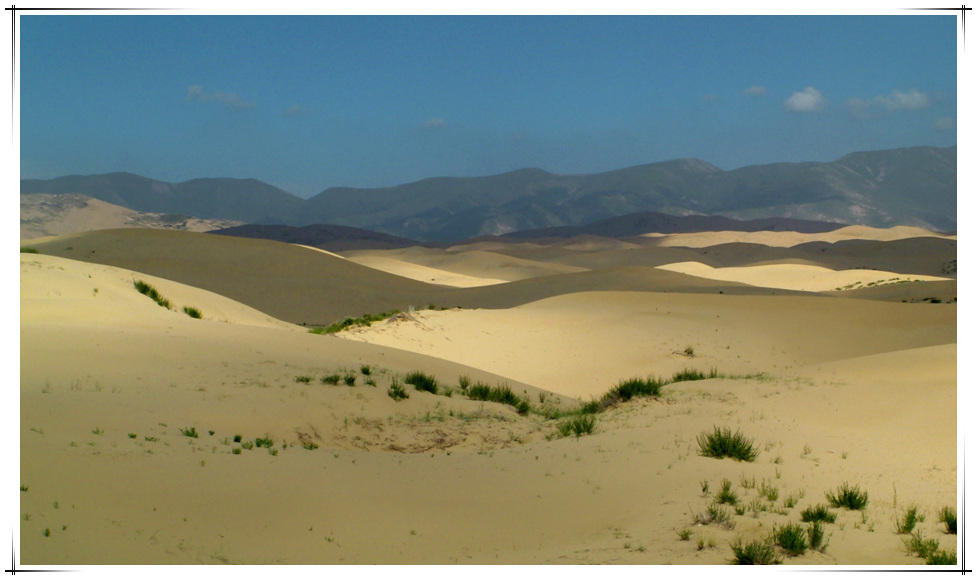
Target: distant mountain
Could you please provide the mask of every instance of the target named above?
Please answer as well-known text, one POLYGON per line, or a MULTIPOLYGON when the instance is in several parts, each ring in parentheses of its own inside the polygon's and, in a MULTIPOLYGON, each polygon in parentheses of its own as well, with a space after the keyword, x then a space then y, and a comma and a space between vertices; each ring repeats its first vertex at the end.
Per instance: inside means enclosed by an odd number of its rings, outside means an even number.
POLYGON ((588 175, 556 175, 540 169, 525 169, 488 177, 437 177, 392 187, 368 189, 330 188, 306 201, 257 180, 212 179, 169 184, 130 174, 59 178, 51 181, 22 180, 21 193, 81 193, 136 210, 297 226, 324 223, 363 228, 421 241, 448 241, 534 229, 574 226, 641 212, 657 212, 675 215, 718 215, 739 219, 775 217, 886 227, 903 224, 941 231, 956 231, 957 147, 920 147, 853 153, 831 162, 779 163, 725 171, 698 159, 680 159, 588 175))
POLYGON ((341 251, 355 249, 391 249, 409 247, 419 245, 417 241, 359 228, 321 224, 299 227, 279 225, 267 225, 250 224, 209 231, 212 234, 272 240, 309 246, 331 251, 341 251))
POLYGON ((276 222, 296 213, 305 202, 300 198, 256 179, 235 179, 227 178, 197 179, 175 184, 156 180, 129 173, 112 173, 100 175, 82 176, 75 175, 46 180, 21 180, 21 194, 46 193, 52 194, 77 193, 142 212, 189 215, 194 217, 233 220, 247 222, 276 222))
POLYGON ((516 239, 569 238, 585 235, 615 238, 637 236, 651 232, 667 234, 714 231, 736 231, 745 232, 768 231, 789 231, 805 233, 819 233, 832 231, 846 226, 842 223, 792 219, 788 218, 766 218, 750 220, 738 220, 722 216, 709 216, 699 215, 675 216, 654 212, 642 212, 634 214, 611 218, 578 226, 567 226, 520 231, 506 234, 502 237, 516 239))

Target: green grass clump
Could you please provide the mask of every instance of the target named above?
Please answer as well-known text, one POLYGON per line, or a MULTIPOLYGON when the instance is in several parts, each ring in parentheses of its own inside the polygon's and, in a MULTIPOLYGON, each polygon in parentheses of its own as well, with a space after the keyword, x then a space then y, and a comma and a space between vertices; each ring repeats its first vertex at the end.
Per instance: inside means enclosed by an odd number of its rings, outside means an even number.
POLYGON ((388 389, 388 396, 389 396, 396 401, 405 399, 409 398, 409 394, 403 387, 400 383, 394 380, 391 385, 388 389))
POLYGON ((827 546, 825 538, 823 522, 817 521, 810 524, 807 530, 808 542, 809 547, 813 550, 824 552, 827 546))
POLYGON ((851 487, 847 482, 838 487, 837 493, 826 492, 826 496, 830 504, 834 507, 843 507, 850 510, 861 510, 865 508, 867 504, 868 498, 867 492, 863 492, 859 490, 858 486, 851 487))
POLYGON ((729 427, 723 428, 715 427, 713 433, 702 433, 697 438, 702 456, 720 458, 729 457, 741 461, 753 462, 759 454, 759 450, 754 447, 752 439, 748 439, 738 431, 734 434, 729 427))
POLYGON ((360 369, 362 374, 366 376, 367 376, 371 375, 372 371, 371 367, 368 365, 362 365, 360 369))
POLYGON ((364 314, 360 317, 352 317, 348 316, 325 327, 318 327, 309 332, 320 334, 333 334, 355 326, 370 326, 375 322, 387 319, 400 312, 398 309, 376 314, 364 314))
POLYGON ((347 386, 354 386, 355 384, 356 379, 356 375, 352 373, 348 373, 344 375, 343 380, 347 386))
POLYGON ((672 383, 677 382, 702 380, 716 378, 718 375, 717 369, 712 368, 708 374, 702 373, 701 371, 686 368, 674 374, 670 382, 672 383))
POLYGON ((896 522, 896 534, 908 534, 913 531, 917 522, 923 522, 923 516, 918 512, 918 508, 915 506, 911 506, 905 510, 901 518, 898 518, 896 522))
POLYGON ((308 450, 314 450, 318 448, 320 446, 314 442, 308 441, 304 441, 306 442, 302 442, 303 449, 304 448, 308 450))
POLYGON ((38 254, 39 252, 36 248, 24 246, 20 248, 20 253, 38 254))
POLYGON ((436 395, 438 392, 438 386, 435 376, 427 375, 419 371, 413 371, 408 373, 404 379, 404 383, 413 385, 416 390, 429 392, 436 395))
POLYGON ((133 282, 136 289, 141 293, 149 297, 162 307, 169 309, 171 305, 169 301, 160 295, 158 291, 152 286, 140 280, 138 280, 133 282))
POLYGON ((957 565, 957 556, 955 551, 937 550, 928 555, 925 563, 928 565, 957 565))
POLYGON ((192 318, 201 319, 202 315, 200 310, 194 307, 188 306, 184 306, 182 311, 192 318))
POLYGON ((324 384, 338 385, 341 378, 339 374, 332 374, 325 376, 321 377, 320 381, 324 384))
POLYGON ((753 541, 744 545, 740 539, 735 542, 730 544, 734 555, 732 563, 740 565, 770 565, 783 563, 777 556, 773 544, 769 541, 753 541))
POLYGON ((821 504, 815 506, 806 508, 801 513, 801 518, 803 522, 821 522, 834 523, 838 515, 829 511, 828 507, 821 504))
POLYGON ((807 534, 804 528, 797 524, 790 523, 784 526, 775 528, 773 534, 773 538, 776 544, 782 548, 788 555, 793 556, 803 555, 807 548, 807 534))
POLYGON ((530 407, 529 402, 514 393, 508 385, 503 385, 494 387, 490 387, 480 382, 473 384, 462 391, 472 400, 476 400, 500 403, 513 406, 521 414, 529 413, 530 407))
POLYGON ((562 420, 557 426, 558 432, 562 437, 566 437, 573 435, 578 438, 583 435, 593 433, 596 426, 596 419, 591 415, 582 415, 562 420))
POLYGON ((296 376, 294 380, 297 382, 308 384, 312 381, 313 377, 308 375, 303 375, 299 376, 296 376))
POLYGON ((264 437, 262 438, 255 438, 255 446, 258 447, 272 448, 275 442, 269 437, 264 437))
POLYGON ((914 534, 910 534, 908 538, 904 540, 904 544, 908 553, 917 555, 919 557, 927 560, 939 550, 939 543, 936 539, 923 540, 921 531, 918 531, 914 534))
POLYGON ((194 438, 198 438, 199 436, 198 432, 196 431, 195 427, 186 428, 180 429, 181 434, 188 437, 194 438))
POLYGON ((732 490, 732 482, 728 479, 724 478, 721 482, 721 488, 715 497, 715 501, 720 504, 726 504, 736 506, 739 501, 737 495, 732 490))
POLYGON ((944 524, 945 531, 949 534, 957 534, 957 519, 955 509, 950 507, 945 507, 940 510, 939 517, 939 521, 944 524))

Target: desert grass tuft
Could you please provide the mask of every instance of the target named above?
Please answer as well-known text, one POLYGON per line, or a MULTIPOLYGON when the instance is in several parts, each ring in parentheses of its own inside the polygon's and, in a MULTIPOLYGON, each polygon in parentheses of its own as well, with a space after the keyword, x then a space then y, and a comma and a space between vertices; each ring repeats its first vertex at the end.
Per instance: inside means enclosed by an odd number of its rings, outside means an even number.
POLYGON ((425 374, 420 371, 412 371, 405 376, 404 383, 413 385, 416 390, 429 392, 436 395, 438 392, 438 387, 436 378, 434 376, 425 374))
POLYGON ((187 437, 196 438, 200 437, 194 426, 193 427, 185 428, 180 429, 181 434, 187 437))
POLYGON ((821 504, 815 506, 806 508, 801 513, 801 518, 803 522, 821 522, 834 523, 837 518, 837 514, 829 511, 828 507, 821 504))
POLYGON ((807 534, 804 528, 797 524, 791 523, 774 529, 773 536, 775 543, 783 549, 788 555, 793 556, 803 555, 807 548, 807 534))
POLYGON ((558 433, 563 437, 567 437, 573 435, 578 438, 583 435, 593 433, 596 427, 596 419, 591 415, 582 415, 562 420, 557 426, 558 433))
POLYGON ((323 376, 320 380, 322 384, 326 384, 337 385, 341 379, 340 375, 336 374, 331 374, 329 375, 323 376))
POLYGON ((939 542, 934 539, 923 539, 921 531, 917 531, 915 534, 910 534, 908 538, 904 539, 904 545, 908 553, 913 554, 924 559, 928 559, 939 550, 939 542))
POLYGON ((313 377, 308 375, 302 375, 300 376, 296 376, 294 380, 297 382, 308 384, 309 383, 313 380, 313 377))
POLYGON ((339 332, 355 326, 371 326, 373 322, 387 319, 399 313, 399 310, 392 310, 376 314, 365 314, 360 317, 354 317, 348 316, 325 327, 319 327, 314 329, 316 334, 321 334, 326 333, 331 334, 339 332))
POLYGON ((918 522, 922 522, 923 518, 921 514, 918 513, 918 508, 915 506, 909 506, 903 513, 901 517, 897 518, 896 523, 896 534, 908 534, 912 532, 918 522))
POLYGON ((192 318, 198 319, 202 319, 202 314, 200 310, 194 307, 188 306, 184 306, 182 311, 192 318))
POLYGON ((810 524, 807 529, 808 543, 809 547, 812 549, 823 553, 827 547, 827 543, 825 539, 824 527, 822 522, 817 521, 810 524))
POLYGON ((778 558, 772 542, 756 540, 743 545, 742 540, 738 540, 730 545, 733 551, 733 556, 732 563, 740 565, 773 565, 782 563, 782 559, 778 558))
POLYGON ((21 248, 20 246, 20 253, 38 254, 40 252, 35 248, 26 246, 22 246, 21 248))
POLYGON ((738 431, 734 434, 729 427, 721 428, 715 426, 712 434, 705 432, 697 437, 701 455, 708 457, 720 458, 729 457, 741 461, 753 462, 759 454, 759 450, 755 448, 753 440, 747 438, 738 431))
POLYGON ((858 486, 851 486, 846 482, 838 488, 836 493, 827 492, 826 496, 830 504, 834 507, 843 507, 850 510, 861 510, 866 507, 868 499, 868 493, 860 490, 858 486))
POLYGON ((955 509, 948 506, 941 509, 939 513, 939 521, 944 524, 945 531, 949 534, 957 534, 957 519, 955 509))
POLYGON ((937 550, 926 556, 926 565, 957 565, 957 556, 955 551, 937 550))
POLYGON ((523 399, 514 393, 508 385, 502 385, 494 387, 490 387, 480 382, 470 385, 464 392, 470 399, 484 401, 501 403, 515 407, 520 414, 525 414, 529 412, 530 406, 527 400, 523 399))
POLYGON ((134 280, 133 283, 137 291, 151 298, 159 305, 165 308, 169 309, 171 305, 169 301, 160 295, 158 291, 152 286, 141 280, 134 280))
POLYGON ((724 478, 721 482, 721 488, 715 497, 715 501, 720 504, 727 504, 735 507, 739 502, 737 495, 732 490, 732 482, 728 479, 724 478))
POLYGON ((397 401, 409 398, 409 394, 398 381, 394 380, 389 388, 387 392, 389 397, 397 401))

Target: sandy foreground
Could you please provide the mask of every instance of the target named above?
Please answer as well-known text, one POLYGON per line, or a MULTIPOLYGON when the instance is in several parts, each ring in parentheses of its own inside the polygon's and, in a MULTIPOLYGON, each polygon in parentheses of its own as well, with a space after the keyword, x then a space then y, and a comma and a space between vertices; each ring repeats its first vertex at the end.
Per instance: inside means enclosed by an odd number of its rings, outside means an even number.
MULTIPOLYGON (((836 523, 826 525, 828 547, 783 560, 788 565, 919 565, 894 529, 896 518, 913 504, 926 515, 916 529, 945 549, 957 549, 957 536, 944 533, 936 512, 958 503, 956 303, 901 303, 823 295, 736 295, 689 292, 561 292, 511 307, 421 311, 334 336, 317 335, 222 295, 133 270, 41 254, 21 254, 19 562, 26 566, 120 564, 726 564, 732 556, 730 542, 763 538, 776 526, 800 522, 800 513, 846 481, 869 493, 865 511, 838 510, 836 523), (536 409, 573 409, 631 376, 669 375, 685 368, 719 371, 721 378, 672 383, 656 398, 633 400, 599 413, 594 435, 559 437, 556 419, 467 398, 458 391, 459 376, 490 385, 507 384, 536 409), (751 463, 700 457, 696 436, 724 425, 753 438, 761 454, 751 463), (728 478, 743 515, 732 514, 733 527, 695 523, 728 478), (386 394, 392 381, 416 369, 438 377, 439 395, 407 388, 409 399, 397 401, 386 394), (166 310, 135 290, 134 279, 152 284, 172 305, 166 310), (202 320, 184 314, 183 306, 200 309, 202 320)), ((456 255, 419 251, 427 268, 475 278, 503 280, 502 255, 484 256, 463 273, 456 255)), ((510 262, 524 273, 553 265, 510 262)))

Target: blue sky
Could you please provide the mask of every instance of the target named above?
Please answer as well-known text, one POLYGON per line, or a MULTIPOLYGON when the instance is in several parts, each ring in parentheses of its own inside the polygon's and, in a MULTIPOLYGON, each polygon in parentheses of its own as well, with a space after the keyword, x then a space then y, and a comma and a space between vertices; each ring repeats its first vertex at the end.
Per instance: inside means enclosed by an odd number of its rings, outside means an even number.
POLYGON ((374 187, 398 184, 434 176, 489 175, 533 166, 557 173, 590 173, 683 157, 697 157, 726 169, 783 161, 828 161, 853 151, 922 145, 947 146, 957 143, 957 19, 954 15, 908 12, 898 16, 346 17, 337 16, 67 15, 24 14, 20 19, 20 166, 22 179, 126 171, 174 183, 198 177, 254 177, 306 198, 332 186, 374 187))

